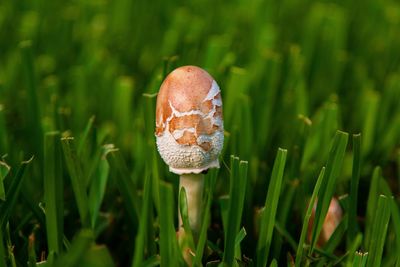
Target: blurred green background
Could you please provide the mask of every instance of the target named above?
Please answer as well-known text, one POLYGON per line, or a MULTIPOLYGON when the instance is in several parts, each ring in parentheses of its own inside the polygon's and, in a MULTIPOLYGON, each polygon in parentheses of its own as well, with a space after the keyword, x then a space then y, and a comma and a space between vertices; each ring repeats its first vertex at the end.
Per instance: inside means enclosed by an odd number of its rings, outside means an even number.
MULTIPOLYGON (((264 203, 273 162, 278 147, 289 149, 284 179, 282 199, 286 206, 279 206, 277 216, 282 226, 297 240, 301 229, 302 212, 311 193, 320 169, 327 159, 331 141, 337 129, 352 133, 362 133, 362 158, 359 215, 364 216, 366 199, 373 167, 379 165, 393 193, 397 196, 400 186, 400 1, 323 1, 297 0, 267 1, 256 0, 216 1, 169 1, 89 0, 85 1, 3 0, 0 4, 0 155, 14 174, 20 162, 34 156, 22 185, 22 189, 9 219, 10 244, 16 245, 14 251, 18 266, 24 266, 28 258, 29 234, 35 233, 34 249, 38 256, 47 251, 46 231, 39 218, 44 195, 43 177, 46 165, 44 135, 52 131, 59 131, 63 137, 74 136, 77 144, 79 159, 88 192, 98 185, 99 195, 93 205, 99 209, 101 219, 94 219, 97 243, 107 245, 116 263, 123 267, 132 257, 136 227, 127 217, 124 205, 113 179, 108 179, 109 166, 103 159, 104 149, 102 145, 111 143, 120 149, 132 180, 141 193, 145 175, 155 175, 151 170, 158 170, 160 178, 177 185, 176 175, 170 174, 155 150, 154 125, 155 96, 165 75, 177 66, 196 65, 207 70, 220 85, 223 97, 226 138, 220 173, 215 194, 216 198, 227 193, 229 156, 233 154, 250 163, 243 224, 253 229, 253 211, 264 203)), ((70 240, 82 228, 66 166, 59 174, 64 178, 64 234, 70 240)), ((335 194, 342 195, 348 193, 352 167, 350 143, 335 194)), ((287 252, 293 253, 288 244, 277 235, 271 255, 285 263, 287 252)), ((244 254, 253 257, 253 233, 249 234, 244 254)), ((213 207, 215 225, 220 225, 218 207, 213 207)), ((216 240, 222 235, 216 229, 210 236, 216 240)), ((10 175, 4 180, 6 191, 12 179, 10 175)))

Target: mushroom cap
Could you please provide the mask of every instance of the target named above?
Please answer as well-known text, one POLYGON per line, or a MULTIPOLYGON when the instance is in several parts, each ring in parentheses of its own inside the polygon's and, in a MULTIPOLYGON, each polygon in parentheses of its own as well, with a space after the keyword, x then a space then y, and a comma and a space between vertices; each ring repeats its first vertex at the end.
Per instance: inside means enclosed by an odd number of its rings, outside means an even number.
POLYGON ((332 199, 329 206, 328 211, 323 224, 322 235, 322 237, 325 242, 328 241, 334 232, 336 228, 339 224, 342 218, 342 210, 340 206, 339 202, 337 198, 332 198, 332 199))
MULTIPOLYGON (((321 247, 328 241, 340 223, 342 219, 342 210, 339 202, 337 198, 333 197, 331 200, 321 231, 319 237, 317 241, 317 245, 321 247)), ((313 208, 308 227, 308 238, 311 242, 312 234, 312 227, 314 223, 316 210, 317 206, 317 200, 314 204, 313 208)))
POLYGON ((184 66, 178 68, 173 71, 166 77, 161 86, 157 97, 156 112, 156 128, 155 132, 158 151, 165 162, 169 167, 171 172, 178 174, 196 173, 200 173, 210 168, 218 168, 219 164, 218 157, 222 151, 224 136, 222 110, 222 101, 219 87, 213 78, 204 70, 195 66, 184 66))

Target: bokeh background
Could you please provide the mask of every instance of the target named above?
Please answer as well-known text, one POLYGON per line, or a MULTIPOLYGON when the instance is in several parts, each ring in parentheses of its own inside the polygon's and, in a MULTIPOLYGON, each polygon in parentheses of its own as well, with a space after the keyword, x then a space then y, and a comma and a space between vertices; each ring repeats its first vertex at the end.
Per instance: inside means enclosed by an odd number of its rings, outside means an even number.
MULTIPOLYGON (((14 253, 21 267, 28 257, 28 236, 34 232, 36 237, 35 249, 38 255, 47 250, 45 231, 35 211, 43 201, 44 137, 47 132, 59 131, 62 136, 73 136, 81 146, 79 150, 80 161, 88 182, 87 190, 99 182, 97 171, 107 168, 101 184, 105 184, 98 204, 103 223, 98 228, 97 243, 106 244, 116 263, 121 267, 132 258, 135 228, 127 218, 124 205, 113 180, 108 178, 108 167, 98 163, 104 144, 114 144, 121 151, 133 182, 141 189, 148 165, 159 170, 161 178, 177 186, 177 178, 170 173, 155 151, 154 124, 155 96, 165 75, 177 66, 196 65, 207 70, 220 85, 223 97, 226 136, 225 149, 221 157, 222 165, 215 194, 216 198, 227 193, 229 156, 233 154, 249 162, 249 177, 246 197, 244 225, 253 228, 253 212, 264 203, 272 166, 278 147, 288 148, 288 160, 283 187, 282 201, 277 214, 281 226, 298 240, 305 200, 311 193, 321 166, 326 162, 332 138, 338 129, 351 133, 362 133, 362 164, 360 188, 359 213, 363 216, 371 176, 374 166, 381 166, 383 175, 396 196, 399 192, 400 132, 400 2, 391 0, 337 1, 286 0, 278 1, 244 0, 226 1, 101 0, 73 1, 0 1, 0 158, 15 170, 21 161, 35 155, 24 181, 22 193, 10 218, 11 243, 15 245, 14 253)), ((64 169, 64 231, 67 238, 72 238, 81 228, 77 209, 66 169, 64 169)), ((348 192, 352 165, 350 144, 336 190, 337 197, 348 192)), ((284 262, 288 251, 293 252, 283 238, 276 234, 273 256, 284 262)), ((218 239, 220 222, 217 203, 213 207, 214 230, 210 238, 218 239)), ((243 254, 252 257, 254 235, 250 231, 243 254)))

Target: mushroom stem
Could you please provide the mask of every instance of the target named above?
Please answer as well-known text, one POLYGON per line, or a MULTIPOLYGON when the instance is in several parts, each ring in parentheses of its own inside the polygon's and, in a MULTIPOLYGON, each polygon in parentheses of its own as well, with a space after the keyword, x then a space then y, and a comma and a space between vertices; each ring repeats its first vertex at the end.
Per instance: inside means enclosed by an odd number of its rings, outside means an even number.
MULTIPOLYGON (((190 227, 192 231, 193 236, 196 242, 200 230, 202 218, 202 199, 204 184, 204 174, 196 174, 190 173, 192 174, 182 174, 180 177, 180 184, 179 188, 184 187, 186 191, 188 207, 188 214, 190 227)), ((179 212, 179 232, 183 233, 184 231, 181 215, 179 212)))

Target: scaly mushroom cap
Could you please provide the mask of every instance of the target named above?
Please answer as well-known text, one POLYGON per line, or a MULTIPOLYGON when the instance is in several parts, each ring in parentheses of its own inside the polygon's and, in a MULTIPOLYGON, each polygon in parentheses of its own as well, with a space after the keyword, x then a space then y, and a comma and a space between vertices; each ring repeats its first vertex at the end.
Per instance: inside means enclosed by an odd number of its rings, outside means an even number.
POLYGON ((204 70, 195 66, 183 66, 172 71, 163 82, 157 97, 156 112, 156 128, 155 132, 158 150, 162 158, 170 166, 170 171, 177 174, 194 173, 199 173, 213 167, 219 167, 218 157, 223 147, 223 132, 222 101, 219 87, 212 77, 204 70))

